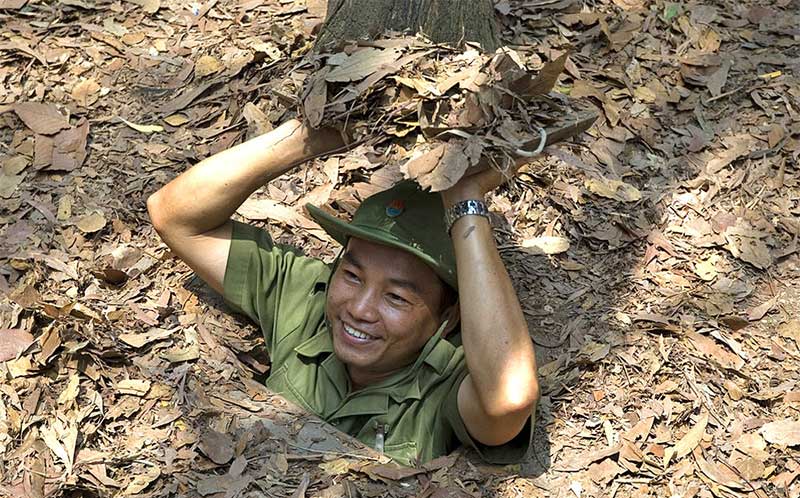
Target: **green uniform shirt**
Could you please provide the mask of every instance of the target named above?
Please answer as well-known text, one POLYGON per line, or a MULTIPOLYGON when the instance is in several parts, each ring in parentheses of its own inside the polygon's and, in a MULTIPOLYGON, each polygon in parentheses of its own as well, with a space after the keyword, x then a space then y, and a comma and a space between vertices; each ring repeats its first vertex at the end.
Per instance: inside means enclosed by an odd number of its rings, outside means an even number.
POLYGON ((273 244, 267 232, 250 225, 234 222, 231 245, 224 281, 224 296, 227 302, 261 326, 273 367, 265 385, 371 447, 376 447, 376 433, 384 432, 384 453, 404 464, 422 463, 450 452, 461 442, 476 449, 486 461, 500 464, 515 463, 522 459, 529 448, 532 431, 530 418, 519 435, 505 446, 489 447, 474 441, 468 433, 457 408, 458 387, 467 373, 463 349, 436 334, 426 343, 415 364, 381 383, 350 393, 350 383, 345 367, 333 353, 332 339, 324 317, 327 286, 332 268, 319 260, 303 256, 294 248, 273 244))

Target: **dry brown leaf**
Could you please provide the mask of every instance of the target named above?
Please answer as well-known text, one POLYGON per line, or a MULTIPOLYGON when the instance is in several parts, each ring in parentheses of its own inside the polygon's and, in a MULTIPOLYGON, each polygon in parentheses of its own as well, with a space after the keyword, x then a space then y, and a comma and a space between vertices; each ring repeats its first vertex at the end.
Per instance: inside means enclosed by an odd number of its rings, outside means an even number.
POLYGON ((259 109, 256 105, 251 102, 245 103, 242 114, 248 124, 249 131, 251 136, 258 136, 271 131, 273 127, 266 114, 259 109))
POLYGON ((514 82, 511 86, 512 91, 526 98, 530 98, 539 95, 547 94, 552 90, 561 74, 564 70, 568 57, 568 53, 564 53, 557 58, 545 64, 534 79, 527 74, 518 80, 514 82))
POLYGON ((195 75, 198 77, 202 77, 216 73, 223 69, 224 67, 221 62, 212 56, 208 55, 204 55, 199 58, 195 64, 195 75))
POLYGON ((234 456, 234 445, 233 441, 229 435, 211 429, 203 433, 200 442, 199 448, 212 461, 218 465, 222 465, 230 461, 234 456))
POLYGON ((308 124, 313 128, 317 128, 322 121, 327 98, 327 88, 326 77, 330 71, 330 68, 326 66, 313 76, 312 82, 308 87, 308 92, 303 101, 303 112, 308 121, 308 124))
POLYGON ((359 470, 374 480, 387 479, 394 481, 397 481, 411 477, 427 471, 425 469, 411 468, 399 465, 395 463, 388 463, 384 464, 374 464, 363 467, 359 470))
POLYGON ((763 240, 756 238, 732 236, 726 233, 727 245, 724 247, 729 250, 733 256, 751 264, 760 269, 765 269, 772 265, 773 261, 773 257, 767 245, 763 240))
POLYGON ((395 49, 382 49, 371 47, 365 47, 349 55, 343 52, 340 52, 328 58, 327 63, 330 66, 336 66, 325 75, 325 80, 329 82, 344 82, 357 81, 361 80, 385 66, 395 62, 401 57, 402 52, 395 49))
POLYGON ((641 192, 634 186, 622 181, 602 177, 598 178, 585 180, 585 184, 588 190, 600 196, 626 202, 635 202, 642 198, 641 192))
POLYGON ((119 339, 131 346, 136 348, 140 348, 152 342, 153 342, 165 339, 171 336, 174 330, 168 330, 154 327, 143 333, 124 333, 119 335, 119 339))
POLYGON ((776 304, 779 296, 775 296, 768 300, 763 303, 748 310, 748 321, 754 321, 761 320, 776 304))
POLYGON ((98 211, 95 211, 83 216, 77 220, 76 225, 78 229, 85 233, 94 233, 104 228, 107 223, 107 221, 102 213, 98 211))
POLYGON ((28 166, 30 162, 28 158, 22 155, 16 155, 6 159, 3 163, 2 170, 3 174, 8 175, 16 175, 22 172, 28 166))
POLYGON ((768 142, 768 147, 772 148, 776 147, 786 135, 786 131, 784 127, 779 124, 775 123, 771 125, 771 126, 767 136, 768 142))
POLYGON ((33 336, 28 332, 22 329, 0 329, 0 362, 14 359, 19 354, 28 348, 34 341, 33 336))
POLYGON ((150 389, 151 385, 150 381, 139 379, 124 379, 117 382, 116 387, 117 392, 121 394, 128 394, 141 397, 147 394, 150 389))
POLYGON ((444 151, 438 163, 434 169, 428 173, 422 174, 416 178, 418 183, 423 187, 428 189, 432 192, 439 192, 447 189, 451 187, 462 178, 470 164, 465 151, 465 144, 461 141, 451 141, 444 144, 444 151))
POLYGON ((57 404, 69 404, 77 398, 79 391, 79 383, 80 381, 78 373, 72 373, 69 378, 68 382, 64 387, 57 400, 57 404))
POLYGON ((74 86, 71 93, 71 97, 81 106, 88 107, 94 104, 99 98, 101 87, 94 79, 91 78, 82 80, 74 86))
POLYGON ((728 488, 741 489, 745 487, 737 475, 725 465, 720 465, 707 461, 703 456, 699 447, 694 454, 697 465, 706 476, 719 484, 728 488))
POLYGON ((59 198, 57 212, 57 219, 60 221, 65 221, 72 216, 72 205, 73 199, 68 193, 59 198))
POLYGON ((673 457, 680 459, 692 452, 698 445, 704 436, 709 416, 708 412, 702 411, 697 422, 673 447, 666 450, 664 456, 664 467, 666 468, 673 457))
POLYGON ((161 472, 158 466, 155 465, 149 466, 147 472, 141 474, 135 475, 131 482, 126 487, 122 492, 123 496, 137 495, 143 491, 161 475, 161 472))
POLYGON ((120 120, 133 129, 142 133, 149 134, 159 132, 164 132, 164 127, 157 125, 142 125, 131 122, 121 117, 119 117, 120 120))
POLYGON ((604 485, 611 481, 618 475, 624 471, 612 458, 606 458, 600 462, 591 464, 586 471, 587 475, 594 481, 604 485))
POLYGON ((9 198, 14 195, 17 189, 22 182, 25 176, 23 175, 12 175, 0 174, 0 197, 5 199, 9 198))
POLYGON ((251 199, 246 200, 237 210, 237 213, 250 220, 266 220, 268 219, 284 223, 291 226, 304 228, 317 227, 314 223, 295 209, 282 203, 269 199, 251 199))
POLYGON ((149 14, 155 13, 160 9, 161 5, 161 0, 127 0, 132 3, 141 6, 144 11, 149 14))
POLYGON ((22 8, 26 4, 28 0, 0 0, 0 10, 5 9, 12 10, 16 10, 22 8))
POLYGON ((50 425, 41 428, 40 433, 44 442, 53 453, 57 457, 64 463, 67 469, 71 469, 72 462, 67 452, 59 440, 57 433, 50 425))
POLYGON ((731 67, 731 61, 725 60, 719 69, 709 76, 707 80, 706 85, 713 96, 717 96, 722 93, 722 89, 725 85, 727 81, 729 71, 731 67))
POLYGON ((327 203, 335 186, 331 183, 324 183, 324 184, 317 186, 297 201, 297 205, 304 206, 307 204, 311 204, 318 207, 322 206, 327 203))
POLYGON ((567 251, 570 246, 569 240, 563 237, 555 236, 546 236, 544 235, 523 240, 520 245, 527 252, 537 255, 546 255, 559 254, 567 251))
POLYGON ((446 149, 445 144, 439 144, 432 149, 418 155, 414 156, 408 161, 401 166, 401 170, 406 178, 415 179, 434 170, 439 163, 446 149))
POLYGON ((716 344, 714 340, 707 337, 696 332, 690 330, 685 333, 695 347, 707 358, 718 363, 724 368, 740 370, 744 365, 744 360, 740 357, 727 351, 716 344))
POLYGON ((36 102, 26 102, 14 104, 14 110, 27 127, 38 134, 47 135, 52 135, 70 126, 67 118, 60 113, 55 105, 36 102))
POLYGON ((716 264, 722 259, 717 255, 713 255, 707 259, 695 263, 694 266, 695 272, 699 277, 705 281, 713 281, 717 276, 716 264))
POLYGON ((335 476, 336 475, 341 475, 346 474, 350 471, 353 461, 349 459, 343 458, 338 458, 333 460, 319 464, 318 467, 323 470, 326 474, 335 476))
POLYGON ((797 347, 800 347, 800 320, 795 319, 784 323, 779 326, 778 331, 779 335, 787 339, 791 339, 795 342, 797 347))
POLYGON ((87 155, 86 149, 87 145, 89 130, 89 120, 83 119, 77 126, 61 132, 56 135, 53 140, 52 156, 49 161, 49 165, 45 168, 46 170, 71 171, 80 167, 83 163, 87 155))
POLYGON ((785 446, 796 446, 800 445, 800 420, 784 419, 765 424, 759 431, 767 442, 778 445, 785 446))
POLYGON ((200 354, 200 346, 195 342, 183 348, 177 348, 167 351, 160 356, 171 363, 177 363, 191 361, 199 358, 200 354))
POLYGON ((164 121, 168 124, 175 127, 182 126, 190 121, 188 117, 183 114, 174 114, 164 118, 164 121))

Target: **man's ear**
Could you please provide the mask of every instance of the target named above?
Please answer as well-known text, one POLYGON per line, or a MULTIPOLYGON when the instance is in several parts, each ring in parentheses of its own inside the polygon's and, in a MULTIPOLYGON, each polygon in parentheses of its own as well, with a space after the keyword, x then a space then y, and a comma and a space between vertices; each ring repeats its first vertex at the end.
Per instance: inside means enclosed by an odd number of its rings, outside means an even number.
POLYGON ((449 306, 443 311, 441 316, 442 322, 447 321, 447 323, 442 333, 442 337, 446 337, 457 328, 460 322, 460 313, 459 300, 457 299, 453 304, 449 306))

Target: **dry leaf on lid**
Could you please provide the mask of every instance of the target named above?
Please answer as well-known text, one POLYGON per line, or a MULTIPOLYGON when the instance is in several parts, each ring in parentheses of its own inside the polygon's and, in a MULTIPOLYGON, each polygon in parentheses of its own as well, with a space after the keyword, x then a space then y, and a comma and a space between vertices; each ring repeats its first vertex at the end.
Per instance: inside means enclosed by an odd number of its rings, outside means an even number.
POLYGON ((325 76, 325 80, 331 82, 342 82, 357 81, 363 79, 378 70, 383 66, 397 61, 402 55, 401 51, 394 49, 382 49, 370 47, 365 47, 349 55, 342 52, 338 53, 328 57, 327 64, 335 67, 325 76))

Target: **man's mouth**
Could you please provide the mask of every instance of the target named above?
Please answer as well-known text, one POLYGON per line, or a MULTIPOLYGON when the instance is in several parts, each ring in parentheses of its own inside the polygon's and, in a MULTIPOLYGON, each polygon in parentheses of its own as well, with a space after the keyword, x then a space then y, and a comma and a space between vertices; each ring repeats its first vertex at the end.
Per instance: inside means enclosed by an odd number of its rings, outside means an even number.
POLYGON ((343 323, 343 328, 346 334, 352 337, 363 341, 370 340, 374 340, 375 337, 358 330, 348 325, 343 323))

